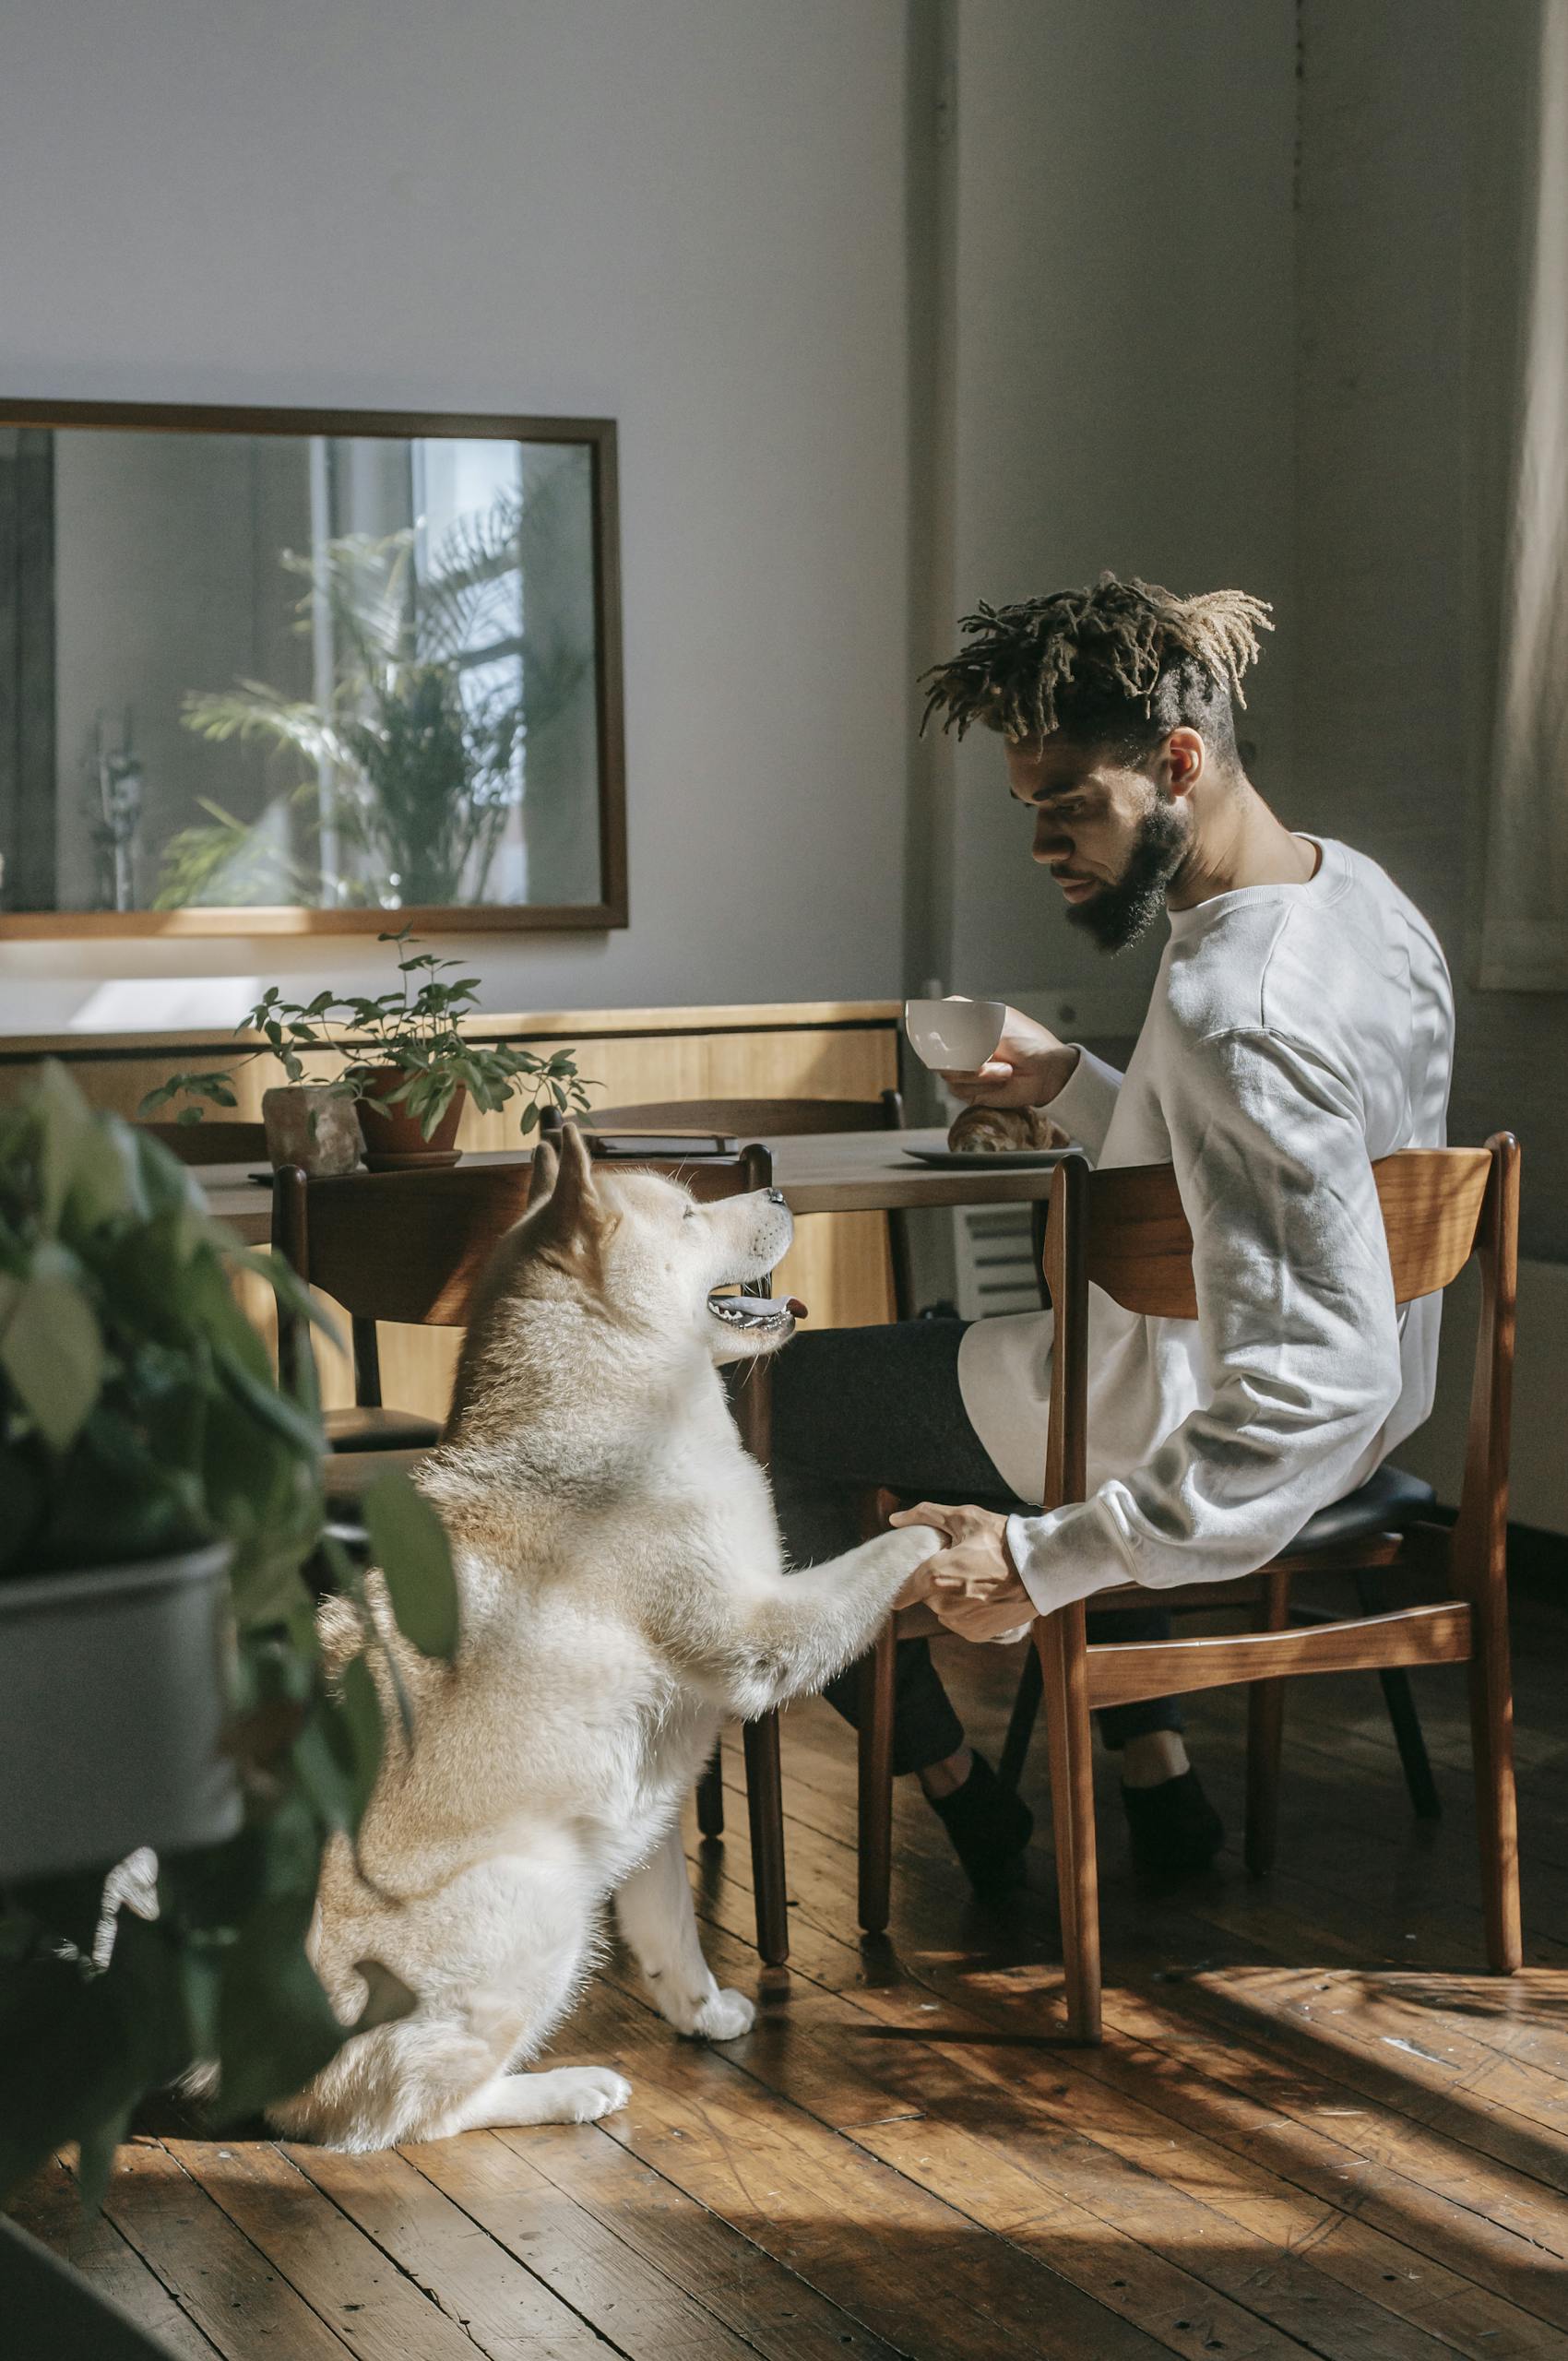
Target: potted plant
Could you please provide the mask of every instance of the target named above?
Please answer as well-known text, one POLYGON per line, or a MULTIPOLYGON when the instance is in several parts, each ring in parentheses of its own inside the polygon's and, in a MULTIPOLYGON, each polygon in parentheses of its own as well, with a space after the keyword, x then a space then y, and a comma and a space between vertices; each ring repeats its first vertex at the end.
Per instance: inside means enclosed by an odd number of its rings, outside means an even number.
MULTIPOLYGON (((345 2039, 305 1952, 322 1848, 335 1834, 352 1840, 381 1757, 381 1698, 398 1692, 356 1567, 326 1533, 319 1469, 325 1447, 307 1356, 295 1390, 281 1389, 230 1284, 237 1265, 264 1274, 296 1311, 311 1308, 285 1268, 232 1245, 205 1214, 186 1169, 148 1135, 87 1107, 62 1068, 50 1066, 29 1098, 0 1110, 0 2195, 63 2141, 79 2142, 85 2184, 98 2189, 137 2099, 202 2060, 216 2073, 217 2105, 232 2118, 299 2086, 345 2039), (341 1673, 326 1679, 306 1562, 316 1588, 338 1592, 350 1650, 341 1673), (142 1916, 114 1907, 116 1862, 138 1846, 157 1848, 142 1916)), ((457 1643, 456 1597, 443 1528, 404 1477, 392 1475, 366 1497, 372 1543, 398 1622, 423 1652, 448 1656, 457 1643)), ((384 2013, 407 2001, 394 1978, 372 1969, 373 2008, 384 2013)))
POLYGON ((328 540, 312 555, 281 552, 281 567, 303 585, 295 629, 309 643, 326 627, 336 657, 330 680, 310 699, 255 679, 185 695, 184 723, 209 742, 258 742, 303 759, 307 777, 248 824, 208 795, 196 799, 205 818, 180 831, 165 847, 155 907, 278 902, 396 908, 484 902, 497 850, 519 811, 528 827, 523 751, 579 693, 593 650, 571 633, 549 635, 530 613, 527 640, 517 640, 520 581, 547 571, 570 516, 571 472, 544 477, 535 468, 527 502, 515 491, 457 517, 428 551, 416 525, 377 538, 354 533, 328 540), (329 824, 335 855, 323 868, 323 822, 329 824))
MULTIPOLYGON (((561 1111, 587 1111, 588 1093, 569 1048, 541 1058, 522 1046, 481 1043, 465 1036, 463 1023, 476 1014, 477 977, 448 975, 459 963, 414 949, 410 928, 377 937, 406 954, 397 962, 400 986, 383 994, 337 997, 325 991, 305 1003, 284 1001, 279 986, 270 987, 237 1029, 257 1031, 284 1066, 291 1090, 314 1093, 318 1107, 350 1102, 357 1106, 369 1169, 385 1170, 454 1164, 461 1155, 453 1143, 468 1098, 484 1112, 498 1111, 515 1096, 526 1096, 519 1120, 524 1136, 536 1127, 544 1102, 561 1111), (303 1052, 333 1052, 345 1059, 339 1074, 326 1083, 305 1084, 303 1052)), ((145 1096, 137 1111, 144 1118, 183 1095, 188 1101, 177 1121, 199 1121, 204 1102, 232 1108, 234 1068, 176 1074, 145 1096)))

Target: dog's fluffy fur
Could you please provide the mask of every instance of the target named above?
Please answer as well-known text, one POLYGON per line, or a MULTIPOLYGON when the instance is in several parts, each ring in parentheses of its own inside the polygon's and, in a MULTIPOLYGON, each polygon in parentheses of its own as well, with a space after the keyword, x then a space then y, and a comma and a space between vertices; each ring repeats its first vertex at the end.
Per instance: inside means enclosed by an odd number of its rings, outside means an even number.
MULTIPOLYGON (((353 2151, 494 2125, 588 2120, 624 2104, 629 2085, 607 2068, 525 2071, 574 2002, 590 1968, 604 1902, 614 1892, 620 1927, 664 2016, 680 2033, 729 2040, 751 2025, 752 2002, 718 1986, 701 1953, 677 1819, 727 1716, 752 1717, 821 1685, 861 1653, 940 1537, 924 1527, 890 1532, 813 1572, 787 1576, 766 1477, 739 1443, 718 1367, 777 1348, 793 1325, 783 1311, 743 1327, 712 1309, 710 1289, 769 1273, 792 1234, 784 1201, 766 1192, 703 1204, 659 1176, 594 1169, 570 1128, 559 1162, 540 1148, 529 1215, 499 1247, 470 1320, 446 1434, 418 1479, 449 1531, 460 1597, 461 1640, 450 1667, 421 1657, 397 1634, 374 1576, 380 1622, 414 1704, 414 1739, 406 1747, 387 1694, 387 1754, 361 1832, 359 1865, 339 1840, 324 1863, 312 1952, 343 2021, 357 2018, 368 1990, 357 1964, 380 1961, 417 1996, 412 2013, 356 2035, 303 2093, 272 2111, 279 2130, 353 2151)), ((328 1641, 346 1654, 358 1636, 340 1619, 328 1641)))

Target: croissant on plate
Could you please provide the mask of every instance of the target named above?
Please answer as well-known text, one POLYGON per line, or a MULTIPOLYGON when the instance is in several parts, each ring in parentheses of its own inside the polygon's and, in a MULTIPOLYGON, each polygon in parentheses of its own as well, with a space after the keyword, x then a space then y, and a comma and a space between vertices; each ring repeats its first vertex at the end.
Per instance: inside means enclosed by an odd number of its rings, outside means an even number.
POLYGON ((1050 1149, 1066 1146, 1068 1135, 1044 1109, 1013 1109, 973 1105, 964 1108, 953 1122, 948 1134, 948 1147, 953 1150, 991 1153, 1050 1149))

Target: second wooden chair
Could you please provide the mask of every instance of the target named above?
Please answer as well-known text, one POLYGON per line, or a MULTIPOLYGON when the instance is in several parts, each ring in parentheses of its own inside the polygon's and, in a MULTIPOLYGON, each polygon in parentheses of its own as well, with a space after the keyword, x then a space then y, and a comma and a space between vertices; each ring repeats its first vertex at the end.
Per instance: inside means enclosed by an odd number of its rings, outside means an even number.
MULTIPOLYGON (((1285 1681, 1309 1672, 1467 1664, 1487 1952, 1493 1972, 1506 1975, 1521 1964, 1521 1944, 1505 1569, 1508 1448, 1515 1299, 1519 1147, 1505 1133, 1481 1148, 1404 1152, 1374 1167, 1397 1303, 1445 1289, 1473 1255, 1479 1263, 1482 1298, 1458 1521, 1452 1530, 1428 1521, 1429 1489, 1388 1467, 1313 1520, 1292 1548, 1251 1577, 1159 1590, 1162 1607, 1242 1609, 1254 1627, 1241 1633, 1149 1643, 1087 1643, 1082 1602, 1039 1619, 1033 1629, 1043 1677, 1069 2033, 1081 2041, 1099 2040, 1101 2007, 1090 1714, 1095 1708, 1232 1684, 1249 1688, 1246 1859, 1257 1870, 1274 1859, 1285 1681), (1355 1616, 1292 1619, 1291 1584, 1325 1566, 1364 1579, 1407 1572, 1438 1592, 1436 1599, 1355 1616)), ((1055 1316, 1044 1504, 1051 1509, 1086 1497, 1088 1287, 1150 1318, 1195 1319, 1191 1233, 1169 1166, 1093 1171, 1075 1155, 1053 1174, 1045 1269, 1055 1316)), ((888 1633, 872 1663, 861 1737, 862 1923, 886 1926, 893 1636, 888 1633)), ((1106 1608, 1150 1596, 1132 1588, 1097 1596, 1106 1608)))

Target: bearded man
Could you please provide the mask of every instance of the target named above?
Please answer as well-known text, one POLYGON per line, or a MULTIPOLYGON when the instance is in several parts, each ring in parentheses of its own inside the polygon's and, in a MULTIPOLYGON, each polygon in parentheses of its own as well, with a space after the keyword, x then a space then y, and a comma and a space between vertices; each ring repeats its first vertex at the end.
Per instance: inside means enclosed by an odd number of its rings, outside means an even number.
MULTIPOLYGON (((961 734, 977 720, 1000 734, 1011 793, 1033 822, 1032 855, 1062 893, 1068 921, 1115 954, 1165 916, 1170 931, 1144 1025, 1125 1075, 1015 1011, 985 1067, 945 1079, 971 1105, 1046 1109, 1100 1165, 1171 1164, 1193 1233, 1196 1323, 1135 1316, 1091 1290, 1087 1499, 1041 1515, 1051 1341, 1051 1312, 974 1322, 929 1320, 799 1337, 775 1369, 773 1470, 782 1525, 797 1563, 829 1558, 853 1543, 856 1492, 872 1484, 925 1496, 908 1516, 945 1531, 931 1604, 955 1631, 993 1640, 1039 1614, 1131 1583, 1148 1590, 1147 1609, 1090 1612, 1090 1639, 1164 1637, 1160 1588, 1251 1572, 1287 1546, 1313 1514, 1362 1482, 1432 1406, 1439 1299, 1396 1309, 1372 1164, 1398 1149, 1443 1145, 1452 1058, 1452 993, 1443 955, 1429 925, 1378 865, 1343 844, 1291 831, 1245 776, 1233 716, 1268 610, 1235 590, 1188 598, 1106 574, 1097 584, 968 617, 962 651, 932 673, 927 711, 961 734)), ((919 1775, 978 1891, 1016 1882, 1033 1821, 966 1740, 923 1641, 899 1646, 894 1769, 919 1775)), ((1223 1832, 1186 1756, 1174 1700, 1106 1711, 1100 1734, 1118 1750, 1134 1861, 1177 1877, 1207 1866, 1223 1832)), ((827 1692, 851 1721, 859 1700, 855 1667, 827 1692)))

